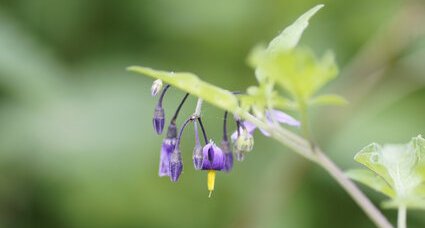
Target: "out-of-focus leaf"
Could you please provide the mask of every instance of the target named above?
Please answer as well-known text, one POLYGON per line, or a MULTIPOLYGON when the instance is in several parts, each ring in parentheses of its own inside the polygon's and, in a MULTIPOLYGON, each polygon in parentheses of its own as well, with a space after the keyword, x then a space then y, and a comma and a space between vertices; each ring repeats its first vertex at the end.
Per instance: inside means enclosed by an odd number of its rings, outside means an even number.
POLYGON ((324 85, 329 81, 336 77, 338 70, 334 60, 334 56, 328 51, 321 59, 317 59, 310 49, 304 48, 296 48, 290 51, 275 52, 264 56, 257 67, 257 71, 274 81, 291 94, 294 99, 305 103, 324 85))
POLYGON ((314 106, 333 105, 341 106, 344 105, 348 104, 348 101, 344 98, 338 95, 330 94, 328 95, 321 95, 314 98, 309 101, 309 105, 314 106))
MULTIPOLYGON (((385 203, 384 206, 390 208, 398 207, 400 205, 404 205, 410 208, 418 208, 425 209, 425 180, 423 172, 425 149, 425 141, 420 134, 419 136, 415 137, 407 144, 396 145, 390 144, 382 147, 374 143, 366 147, 355 156, 355 160, 369 168, 381 177, 391 188, 395 194, 394 196, 390 196, 391 200, 385 203)), ((364 182, 360 180, 359 181, 375 189, 373 183, 364 182)))
POLYGON ((211 84, 205 82, 201 80, 195 75, 191 73, 183 72, 178 73, 162 71, 154 70, 150 68, 138 66, 132 66, 127 68, 127 70, 134 72, 152 77, 156 79, 160 79, 169 84, 173 86, 198 97, 222 109, 230 111, 234 111, 238 106, 238 101, 235 95, 228 91, 215 86, 211 84))
POLYGON ((347 172, 346 171, 346 175, 354 180, 355 180, 373 189, 386 195, 391 198, 395 196, 395 194, 388 183, 381 177, 379 176, 375 173, 371 171, 364 169, 354 169, 347 172))
POLYGON ((304 30, 306 29, 309 23, 309 19, 319 10, 325 5, 321 4, 316 6, 309 10, 298 18, 294 23, 287 27, 276 37, 270 42, 267 49, 272 52, 277 51, 286 51, 295 47, 298 43, 304 30))

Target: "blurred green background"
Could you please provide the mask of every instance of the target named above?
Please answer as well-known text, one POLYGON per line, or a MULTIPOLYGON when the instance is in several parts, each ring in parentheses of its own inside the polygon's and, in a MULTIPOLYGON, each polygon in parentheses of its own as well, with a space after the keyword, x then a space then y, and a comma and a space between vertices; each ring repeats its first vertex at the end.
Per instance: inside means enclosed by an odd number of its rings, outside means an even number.
MULTIPOLYGON (((210 200, 206 187, 206 173, 194 171, 191 165, 193 134, 188 129, 182 148, 185 164, 185 170, 178 184, 157 176, 161 138, 153 132, 151 119, 156 99, 150 96, 151 79, 126 72, 125 67, 132 65, 150 66, 158 69, 195 72, 205 80, 228 89, 241 91, 256 82, 252 70, 246 65, 246 56, 255 44, 268 41, 305 11, 318 3, 327 5, 313 19, 300 44, 311 46, 319 55, 328 49, 334 50, 341 71, 340 77, 324 89, 342 94, 351 104, 343 108, 318 108, 311 111, 315 137, 332 159, 344 169, 359 167, 352 159, 357 151, 371 142, 406 143, 412 137, 425 132, 425 2, 393 0, 321 1, 308 0, 298 1, 258 0, 208 1, 182 0, 178 1, 150 0, 107 1, 95 0, 0 0, 0 227, 374 227, 370 221, 359 208, 325 171, 306 161, 274 141, 257 134, 255 149, 228 174, 220 173, 216 181, 216 190, 210 200)), ((204 120, 209 135, 218 140, 221 135, 222 112, 208 105, 204 105, 204 120)), ((171 89, 164 102, 168 118, 184 93, 171 89)), ((407 214, 409 227, 425 227, 424 211, 412 211, 407 214)), ((383 200, 382 196, 361 186, 377 205, 383 200)), ((189 115, 193 110, 195 98, 190 98, 181 117, 189 115)), ((384 210, 386 215, 395 223, 396 211, 384 210)))

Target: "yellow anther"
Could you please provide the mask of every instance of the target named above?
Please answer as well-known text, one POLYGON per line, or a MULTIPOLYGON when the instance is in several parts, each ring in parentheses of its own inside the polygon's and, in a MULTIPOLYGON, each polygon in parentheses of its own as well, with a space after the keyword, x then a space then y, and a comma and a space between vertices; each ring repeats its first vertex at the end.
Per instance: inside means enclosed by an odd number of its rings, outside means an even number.
POLYGON ((213 190, 214 190, 215 181, 216 171, 214 170, 208 170, 208 179, 207 184, 208 182, 209 197, 210 199, 213 190))

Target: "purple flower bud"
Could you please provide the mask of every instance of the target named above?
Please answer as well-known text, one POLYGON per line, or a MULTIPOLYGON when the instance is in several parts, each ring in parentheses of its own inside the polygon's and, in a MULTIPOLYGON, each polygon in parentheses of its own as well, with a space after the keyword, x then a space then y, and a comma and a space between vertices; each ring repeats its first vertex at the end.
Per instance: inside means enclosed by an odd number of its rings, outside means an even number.
POLYGON ((174 149, 176 144, 176 138, 165 138, 163 141, 161 149, 160 161, 159 168, 159 176, 170 176, 170 169, 169 171, 170 163, 170 156, 174 149))
POLYGON ((195 147, 193 151, 193 163, 196 170, 198 170, 202 169, 203 160, 203 156, 202 147, 200 143, 198 131, 197 123, 195 120, 194 124, 195 140, 195 147))
POLYGON ((183 169, 183 165, 182 160, 181 153, 177 148, 171 153, 170 158, 169 168, 170 170, 170 180, 173 182, 177 182, 181 174, 183 169))
POLYGON ((201 145, 197 144, 194 149, 193 154, 193 163, 196 170, 201 170, 203 165, 203 153, 201 145))
POLYGON ((159 176, 170 176, 170 157, 175 148, 177 140, 176 135, 177 137, 176 126, 174 123, 171 123, 168 128, 167 133, 167 138, 164 139, 162 143, 161 150, 159 168, 159 176))
POLYGON ((223 140, 221 143, 221 148, 225 156, 225 162, 223 170, 226 172, 230 172, 232 170, 233 166, 233 155, 231 149, 230 151, 230 146, 228 141, 227 140, 223 140))
POLYGON ((217 147, 212 141, 205 146, 204 145, 203 152, 203 162, 202 169, 205 170, 220 170, 224 169, 225 161, 225 157, 223 151, 218 147, 217 147))
POLYGON ((157 105, 155 108, 153 120, 153 124, 154 130, 155 130, 157 134, 162 134, 163 128, 164 130, 165 117, 164 110, 162 107, 162 106, 157 105))

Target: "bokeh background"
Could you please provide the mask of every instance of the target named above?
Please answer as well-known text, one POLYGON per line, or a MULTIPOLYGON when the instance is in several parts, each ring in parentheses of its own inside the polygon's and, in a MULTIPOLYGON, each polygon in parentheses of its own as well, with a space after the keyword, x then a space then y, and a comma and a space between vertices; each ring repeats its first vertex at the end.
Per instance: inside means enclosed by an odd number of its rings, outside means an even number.
MULTIPOLYGON (((311 109, 314 137, 334 161, 344 169, 359 167, 352 159, 355 153, 368 143, 404 143, 420 133, 425 134, 425 1, 382 0, 332 1, 235 0, 227 1, 182 0, 178 1, 152 0, 103 1, 99 0, 0 0, 0 227, 273 227, 373 227, 372 223, 327 173, 272 140, 256 134, 254 150, 228 174, 220 173, 216 181, 216 190, 210 200, 206 187, 206 173, 194 171, 190 163, 194 135, 190 129, 184 135, 183 148, 185 170, 178 184, 157 176, 161 138, 153 132, 151 119, 156 99, 150 96, 151 79, 126 72, 125 66, 142 65, 167 70, 195 72, 205 80, 228 89, 241 91, 255 83, 253 72, 246 64, 246 56, 254 45, 267 42, 305 11, 318 3, 327 5, 312 19, 300 45, 311 46, 319 55, 331 48, 336 54, 341 76, 323 90, 343 94, 351 103, 345 107, 311 109)), ((222 112, 206 104, 203 115, 208 134, 218 141, 221 136, 222 112)), ((163 102, 169 118, 183 93, 172 88, 163 102)), ((408 211, 409 227, 425 227, 424 211, 408 211)), ((377 205, 385 198, 361 185, 362 189, 377 205)), ((190 98, 179 120, 192 113, 196 98, 190 98)), ((395 223, 396 211, 384 210, 386 215, 395 223)))

